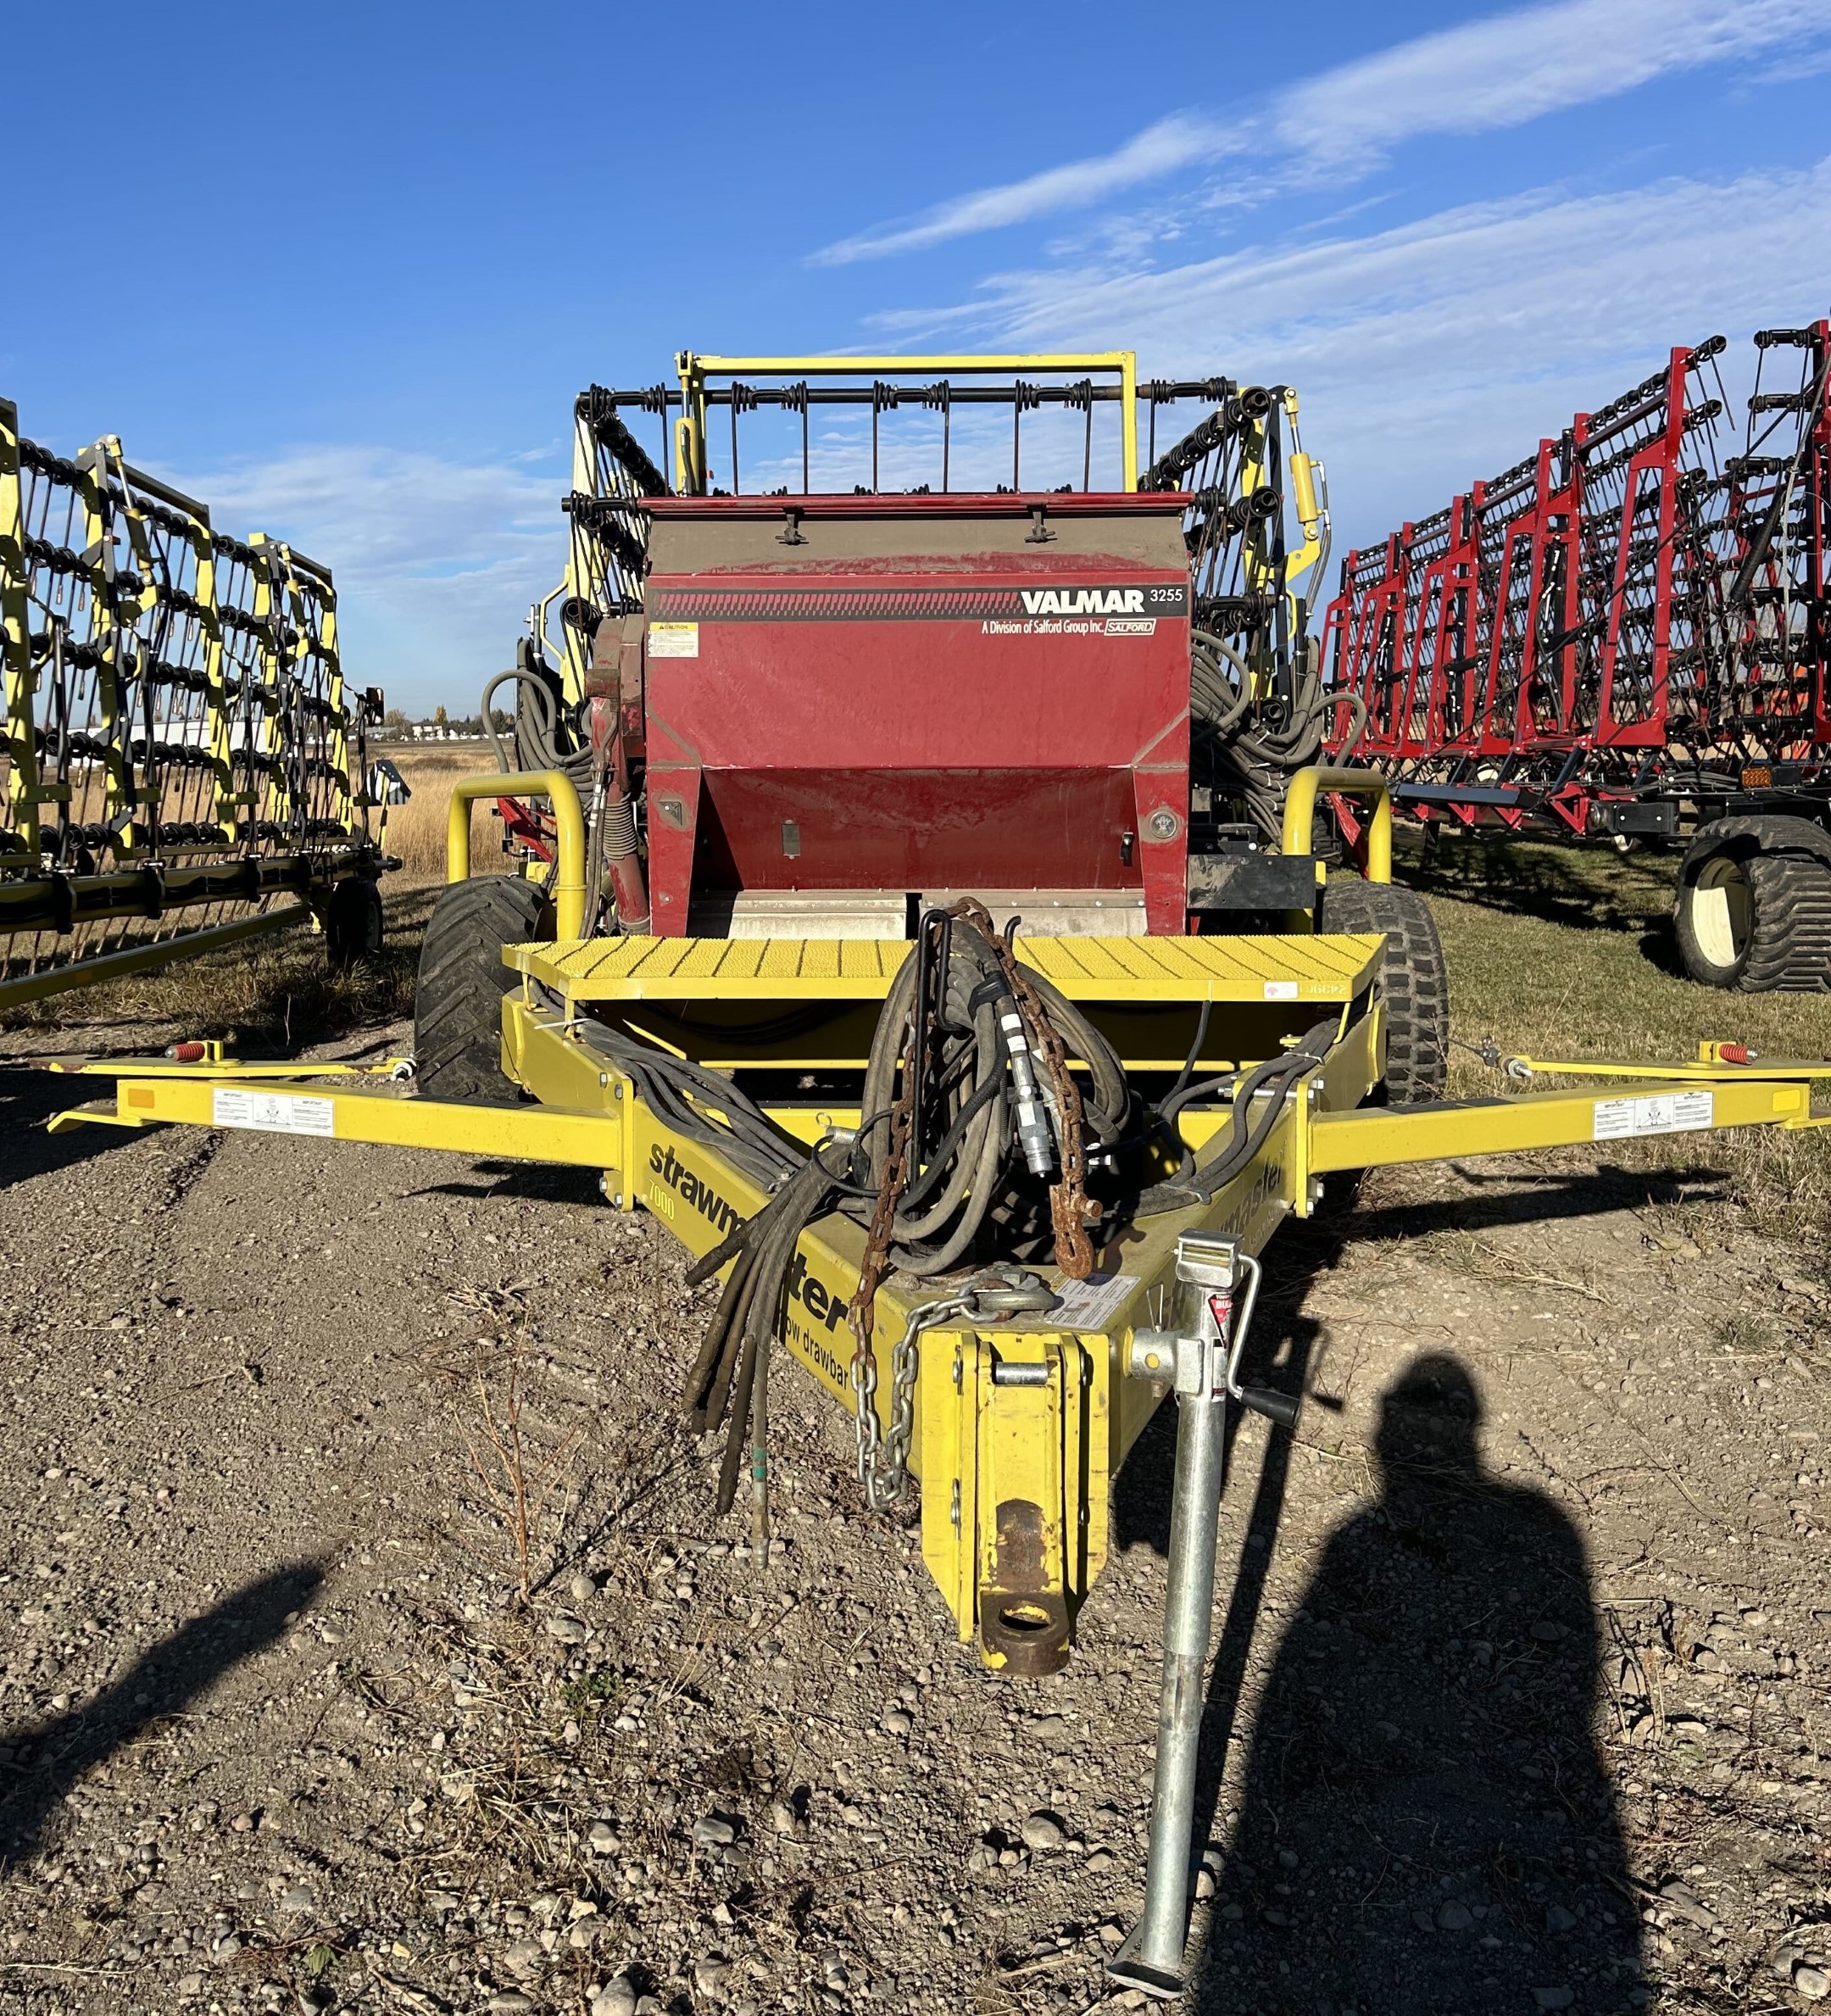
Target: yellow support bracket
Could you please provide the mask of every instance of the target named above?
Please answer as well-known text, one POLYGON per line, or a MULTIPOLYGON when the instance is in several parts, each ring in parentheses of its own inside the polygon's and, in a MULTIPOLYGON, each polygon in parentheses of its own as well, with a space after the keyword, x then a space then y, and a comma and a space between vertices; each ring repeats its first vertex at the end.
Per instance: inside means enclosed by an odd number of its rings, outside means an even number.
POLYGON ((563 771, 547 771, 505 773, 461 778, 452 786, 448 816, 448 884, 468 881, 470 872, 470 805, 477 799, 546 797, 552 805, 557 836, 558 863, 554 890, 557 935, 563 939, 578 938, 582 930, 586 902, 585 833, 582 810, 576 786, 563 771))
POLYGON ((1369 807, 1366 879, 1373 883, 1389 883, 1392 879, 1392 810, 1387 782, 1382 772, 1368 768, 1313 766, 1295 771, 1289 780, 1284 807, 1280 850, 1288 856, 1311 854, 1316 801, 1320 792, 1364 798, 1369 807))

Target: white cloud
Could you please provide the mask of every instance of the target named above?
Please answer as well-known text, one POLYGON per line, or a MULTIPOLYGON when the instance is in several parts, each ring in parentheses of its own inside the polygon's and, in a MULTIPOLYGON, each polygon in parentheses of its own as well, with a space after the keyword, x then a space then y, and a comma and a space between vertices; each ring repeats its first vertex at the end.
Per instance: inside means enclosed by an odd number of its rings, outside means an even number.
POLYGON ((239 464, 213 472, 165 472, 189 493, 209 499, 214 522, 242 534, 258 529, 287 540, 331 570, 337 587, 345 671, 355 684, 383 686, 391 701, 417 711, 440 703, 469 713, 487 677, 509 666, 529 603, 556 583, 565 566, 567 524, 559 509, 565 476, 528 474, 525 455, 502 465, 455 463, 426 454, 367 445, 316 445, 295 448, 267 462, 239 464))
POLYGON ((1188 166, 1211 161, 1236 144, 1234 135, 1211 122, 1177 113, 1160 120, 1130 139, 1113 153, 1044 170, 1016 182, 950 199, 918 218, 841 241, 813 255, 815 265, 838 265, 921 248, 973 233, 1022 222, 1059 210, 1083 207, 1188 166))
POLYGON ((1250 158, 1256 165, 1225 199, 1252 203, 1348 171, 1369 172, 1400 142, 1434 135, 1468 135, 1519 125, 1550 113, 1615 97, 1667 75, 1741 59, 1786 46, 1790 75, 1812 60, 1803 47, 1831 30, 1831 0, 1557 0, 1438 31, 1339 66, 1278 92, 1260 110, 1226 124, 1184 112, 1159 120, 1115 150, 946 201, 914 219, 855 234, 814 254, 815 264, 838 265, 901 253, 1089 205, 1185 169, 1250 158))
POLYGON ((1452 209, 1384 232, 1263 246, 1149 273, 1092 266, 996 276, 966 303, 879 319, 904 336, 942 325, 952 341, 1038 349, 1137 348, 1149 371, 1292 382, 1302 395, 1307 445, 1330 464, 1339 530, 1350 542, 1380 536, 1401 517, 1421 515, 1559 431, 1578 408, 1599 404, 1653 368, 1672 344, 1822 315, 1831 298, 1831 159, 1807 170, 1748 174, 1718 184, 1679 179, 1619 194, 1576 196, 1558 189, 1452 209))
POLYGON ((1822 0, 1560 0, 1560 3, 1497 15, 1422 37, 1338 69, 1291 88, 1273 106, 1272 124, 1279 143, 1322 161, 1377 157, 1401 141, 1435 134, 1467 135, 1517 126, 1550 113, 1617 96, 1665 75, 1746 58, 1831 26, 1831 8, 1822 0))

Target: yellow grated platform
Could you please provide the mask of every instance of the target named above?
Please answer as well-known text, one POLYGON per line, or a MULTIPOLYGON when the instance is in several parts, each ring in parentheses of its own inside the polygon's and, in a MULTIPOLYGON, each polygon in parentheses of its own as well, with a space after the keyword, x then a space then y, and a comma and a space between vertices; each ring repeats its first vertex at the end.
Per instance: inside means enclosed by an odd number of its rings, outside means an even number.
MULTIPOLYGON (((505 961, 569 1000, 880 1000, 913 947, 904 939, 760 939, 623 938, 529 944, 505 949, 505 961)), ((1072 1000, 1132 1004, 1211 1001, 1347 1003, 1365 983, 1384 942, 1378 934, 1235 936, 1200 938, 1019 938, 1021 959, 1072 1000)))

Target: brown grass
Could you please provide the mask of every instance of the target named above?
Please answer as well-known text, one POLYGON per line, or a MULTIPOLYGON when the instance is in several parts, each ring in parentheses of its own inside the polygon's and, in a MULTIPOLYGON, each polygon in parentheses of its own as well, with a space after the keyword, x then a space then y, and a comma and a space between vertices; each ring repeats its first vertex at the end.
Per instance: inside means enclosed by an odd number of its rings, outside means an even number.
MULTIPOLYGON (((460 777, 485 774, 497 768, 494 753, 487 743, 386 748, 384 751, 399 769, 414 795, 406 805, 390 809, 386 832, 386 848, 403 861, 398 879, 408 887, 443 883, 446 875, 448 813, 453 784, 460 777)), ((506 873, 513 865, 501 849, 501 830, 490 802, 471 806, 472 874, 506 873)))

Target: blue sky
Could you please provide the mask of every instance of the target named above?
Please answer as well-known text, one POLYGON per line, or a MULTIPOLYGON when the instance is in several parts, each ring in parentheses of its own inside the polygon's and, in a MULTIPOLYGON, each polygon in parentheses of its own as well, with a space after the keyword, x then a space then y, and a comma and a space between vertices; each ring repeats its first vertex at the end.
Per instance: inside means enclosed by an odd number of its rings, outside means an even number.
POLYGON ((413 710, 461 706, 509 657, 527 603, 559 573, 571 396, 587 382, 653 383, 680 347, 726 352, 1134 347, 1144 370, 1294 382, 1303 397, 1307 443, 1329 466, 1340 543, 1380 537, 1645 374, 1673 342, 1825 314, 1831 298, 1831 0, 1568 0, 1509 9, 1314 0, 1307 8, 960 5, 897 8, 377 4, 368 6, 15 8, 8 26, 8 248, 0 293, 0 385, 31 436, 64 452, 114 431, 133 458, 210 498, 222 524, 286 536, 337 571, 350 671, 413 710))

